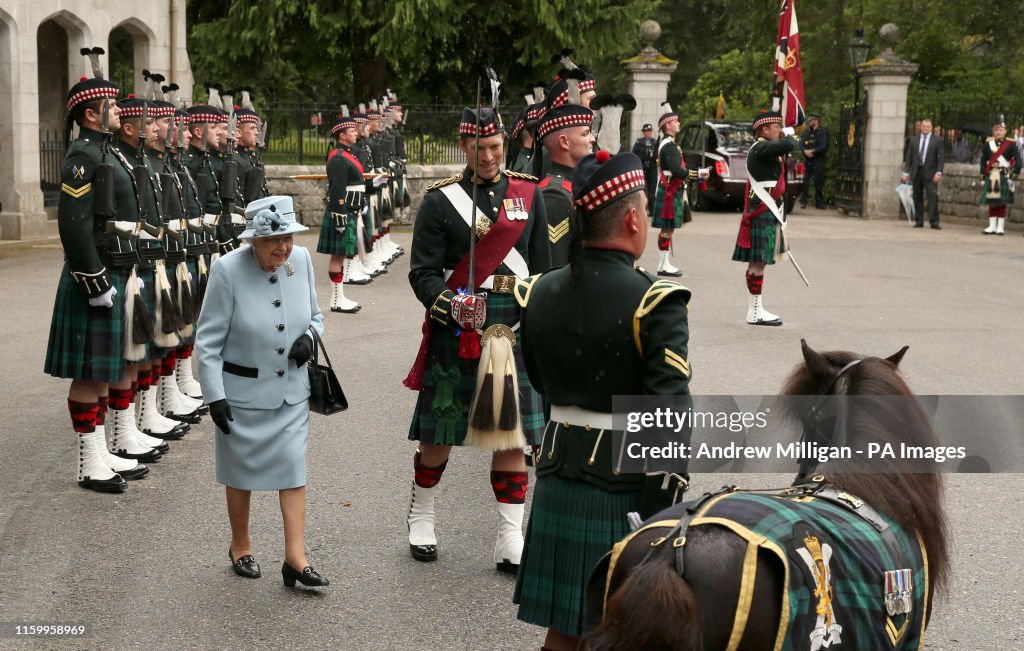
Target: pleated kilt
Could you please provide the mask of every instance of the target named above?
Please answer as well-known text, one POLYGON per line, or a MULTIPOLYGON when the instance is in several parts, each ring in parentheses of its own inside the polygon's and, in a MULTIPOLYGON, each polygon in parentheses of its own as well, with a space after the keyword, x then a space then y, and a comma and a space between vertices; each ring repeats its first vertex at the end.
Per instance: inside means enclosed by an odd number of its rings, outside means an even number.
POLYGON ((356 219, 352 217, 345 217, 346 228, 344 234, 338 232, 336 225, 336 217, 330 213, 326 213, 323 218, 316 250, 319 253, 334 256, 344 256, 349 257, 357 254, 357 244, 356 219))
POLYGON ((683 203, 683 190, 676 192, 673 201, 672 211, 674 218, 670 220, 660 218, 665 202, 665 197, 666 193, 665 186, 659 182, 656 189, 654 205, 651 215, 652 223, 652 227, 658 229, 673 229, 682 227, 684 214, 683 203))
POLYGON ((90 306, 86 295, 71 275, 66 262, 62 269, 55 299, 43 372, 56 377, 107 383, 120 382, 124 377, 126 366, 123 353, 125 287, 129 272, 127 268, 108 268, 111 284, 116 290, 112 308, 90 306))
POLYGON ((732 257, 733 261, 774 264, 777 233, 777 220, 769 210, 751 220, 751 245, 749 249, 741 248, 738 243, 739 235, 737 240, 732 257))
POLYGON ((292 405, 285 403, 275 409, 252 409, 234 404, 230 406, 234 421, 230 423, 231 435, 225 435, 214 425, 210 425, 215 429, 216 478, 219 483, 241 490, 282 490, 306 485, 306 453, 310 420, 308 400, 292 405))
MULTIPOLYGON (((422 390, 419 394, 408 436, 409 439, 431 444, 462 446, 466 435, 470 408, 474 392, 479 359, 468 360, 458 357, 459 341, 453 328, 441 327, 436 323, 428 345, 422 390)), ((545 423, 543 401, 539 393, 533 388, 525 369, 521 348, 518 343, 513 349, 519 385, 520 415, 524 434, 528 444, 540 444, 545 423)), ((486 326, 501 323, 512 326, 518 323, 521 311, 512 295, 489 293, 488 297, 486 326)), ((496 371, 495 381, 501 381, 502 375, 496 371)))
POLYGON ((518 619, 535 625, 554 628, 567 635, 582 635, 585 631, 585 588, 591 572, 601 557, 630 532, 626 513, 639 510, 640 490, 612 493, 586 483, 546 474, 536 480, 523 554, 518 572, 513 602, 519 604, 518 619))

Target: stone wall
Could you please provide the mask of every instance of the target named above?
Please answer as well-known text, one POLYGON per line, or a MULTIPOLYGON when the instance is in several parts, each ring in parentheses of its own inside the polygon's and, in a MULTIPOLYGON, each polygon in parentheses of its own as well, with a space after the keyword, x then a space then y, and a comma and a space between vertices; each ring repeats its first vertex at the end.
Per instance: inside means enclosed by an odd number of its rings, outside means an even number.
MULTIPOLYGON (((268 189, 273 194, 280 194, 292 196, 296 207, 298 221, 309 226, 319 225, 323 214, 327 185, 327 180, 300 180, 289 178, 295 175, 307 175, 324 174, 324 165, 271 165, 266 168, 268 189)), ((412 201, 411 206, 400 215, 399 223, 411 223, 424 193, 425 188, 437 181, 454 175, 462 171, 464 166, 460 165, 412 165, 407 168, 407 187, 412 201)))

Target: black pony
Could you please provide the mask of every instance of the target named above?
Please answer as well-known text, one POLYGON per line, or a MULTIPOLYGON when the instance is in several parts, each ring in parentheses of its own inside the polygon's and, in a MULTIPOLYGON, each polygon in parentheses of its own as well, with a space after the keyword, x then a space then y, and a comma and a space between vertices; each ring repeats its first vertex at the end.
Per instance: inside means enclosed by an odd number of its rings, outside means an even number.
MULTIPOLYGON (((920 646, 935 590, 944 587, 950 562, 939 474, 932 472, 869 473, 857 455, 852 459, 832 459, 820 470, 807 466, 790 489, 770 492, 728 490, 663 511, 617 546, 596 569, 588 592, 589 605, 599 623, 584 640, 591 651, 638 649, 674 651, 732 649, 906 649, 920 646), (788 527, 781 543, 767 539, 718 514, 740 513, 753 509, 755 523, 784 521, 788 527), (843 522, 835 526, 813 519, 823 511, 843 522), (864 563, 873 554, 886 562, 864 563), (849 609, 856 597, 864 601, 849 609)), ((913 396, 897 368, 908 347, 887 358, 863 357, 844 351, 817 353, 802 340, 804 363, 793 370, 781 395, 810 397, 801 414, 805 439, 826 445, 834 443, 818 424, 809 422, 823 395, 864 397, 871 413, 844 415, 845 444, 856 446, 870 442, 931 446, 937 441, 929 421, 913 399, 891 400, 892 396, 913 396)))

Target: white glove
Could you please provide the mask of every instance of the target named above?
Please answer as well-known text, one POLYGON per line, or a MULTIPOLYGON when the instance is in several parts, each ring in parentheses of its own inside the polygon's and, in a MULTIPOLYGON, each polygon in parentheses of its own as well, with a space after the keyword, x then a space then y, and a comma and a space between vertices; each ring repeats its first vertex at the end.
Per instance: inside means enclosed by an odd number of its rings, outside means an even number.
POLYGON ((373 187, 377 188, 381 187, 387 183, 387 179, 383 174, 373 178, 373 187))
POLYGON ((787 137, 795 135, 795 129, 792 127, 784 127, 781 131, 782 135, 787 137))
POLYGON ((706 167, 697 169, 699 179, 705 179, 709 178, 710 174, 710 167, 706 167))
POLYGON ((141 293, 145 285, 145 284, 142 278, 136 275, 136 280, 138 289, 141 293))
POLYGON ((368 206, 364 206, 362 210, 362 215, 364 215, 364 216, 369 214, 369 206, 367 205, 368 206))
POLYGON ((108 290, 101 295, 89 299, 90 306, 112 308, 113 306, 113 296, 116 295, 117 291, 115 287, 111 286, 108 290))

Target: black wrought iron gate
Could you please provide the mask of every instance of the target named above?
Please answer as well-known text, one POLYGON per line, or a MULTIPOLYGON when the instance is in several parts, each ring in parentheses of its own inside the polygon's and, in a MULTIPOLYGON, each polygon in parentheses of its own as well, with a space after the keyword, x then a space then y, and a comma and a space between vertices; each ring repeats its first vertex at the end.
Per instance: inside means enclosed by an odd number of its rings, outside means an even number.
POLYGON ((835 204, 851 212, 863 214, 864 160, 864 148, 866 120, 866 101, 860 103, 858 107, 842 106, 840 110, 840 131, 838 135, 838 151, 835 190, 835 204))

